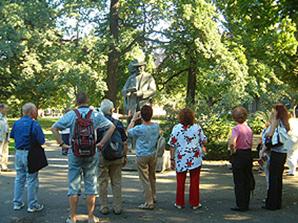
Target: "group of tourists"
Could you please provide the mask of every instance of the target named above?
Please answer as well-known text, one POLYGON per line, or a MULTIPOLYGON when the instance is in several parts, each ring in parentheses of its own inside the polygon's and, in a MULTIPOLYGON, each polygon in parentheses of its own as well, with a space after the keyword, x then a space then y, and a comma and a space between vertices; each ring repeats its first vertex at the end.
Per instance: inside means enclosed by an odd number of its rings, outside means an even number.
MULTIPOLYGON (((122 214, 121 169, 127 163, 128 139, 132 139, 136 152, 136 163, 140 181, 144 192, 144 203, 140 204, 138 208, 150 210, 154 209, 157 201, 156 192, 156 148, 160 135, 160 128, 158 124, 152 121, 153 111, 151 105, 144 105, 133 115, 126 130, 122 123, 112 117, 114 107, 113 102, 107 99, 102 100, 99 111, 90 107, 88 96, 84 93, 79 93, 76 97, 77 108, 66 112, 51 128, 56 141, 68 157, 68 193, 70 209, 70 214, 66 221, 68 223, 77 223, 77 207, 83 184, 89 223, 100 222, 94 213, 99 186, 100 209, 101 214, 108 214, 110 210, 108 203, 108 182, 111 182, 113 197, 113 213, 117 215, 122 214)), ((190 173, 189 206, 195 210, 202 207, 200 200, 200 173, 202 164, 203 148, 207 142, 207 138, 199 124, 196 123, 195 114, 191 109, 185 108, 178 113, 178 123, 173 128, 168 143, 170 149, 172 169, 176 170, 176 177, 177 183, 175 207, 182 210, 185 206, 185 185, 187 172, 190 173)), ((285 105, 278 104, 273 107, 271 117, 266 128, 263 132, 260 154, 260 160, 268 166, 268 180, 267 197, 263 208, 271 210, 281 209, 282 191, 282 179, 287 153, 291 150, 290 162, 292 163, 290 174, 294 174, 297 162, 297 147, 298 143, 297 122, 298 108, 295 112, 294 116, 289 122, 289 115, 285 105)), ((14 123, 10 135, 15 141, 15 163, 16 173, 13 204, 14 210, 21 210, 25 205, 23 198, 23 193, 26 183, 27 187, 27 212, 37 212, 43 210, 44 206, 38 202, 37 196, 38 186, 38 171, 31 173, 28 169, 28 155, 32 145, 32 140, 42 146, 45 142, 45 137, 41 127, 37 120, 37 107, 31 103, 26 103, 22 108, 23 116, 14 123)), ((232 112, 232 116, 237 124, 233 129, 229 144, 231 151, 231 157, 236 203, 233 211, 248 211, 251 192, 255 187, 255 182, 252 170, 253 164, 252 150, 253 142, 253 133, 246 120, 248 115, 246 109, 242 107, 236 107, 232 112)), ((0 104, 0 119, 1 171, 7 170, 7 159, 2 157, 9 150, 5 147, 9 138, 9 131, 6 117, 7 105, 0 104)))

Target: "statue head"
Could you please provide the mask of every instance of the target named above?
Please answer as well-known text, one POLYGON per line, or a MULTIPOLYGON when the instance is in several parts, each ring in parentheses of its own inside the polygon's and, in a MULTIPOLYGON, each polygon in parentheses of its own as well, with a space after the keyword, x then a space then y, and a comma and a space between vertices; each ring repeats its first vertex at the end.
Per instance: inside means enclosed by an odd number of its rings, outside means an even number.
POLYGON ((136 74, 136 75, 140 74, 143 69, 143 68, 145 65, 145 63, 136 59, 132 60, 129 64, 128 67, 130 74, 136 74))

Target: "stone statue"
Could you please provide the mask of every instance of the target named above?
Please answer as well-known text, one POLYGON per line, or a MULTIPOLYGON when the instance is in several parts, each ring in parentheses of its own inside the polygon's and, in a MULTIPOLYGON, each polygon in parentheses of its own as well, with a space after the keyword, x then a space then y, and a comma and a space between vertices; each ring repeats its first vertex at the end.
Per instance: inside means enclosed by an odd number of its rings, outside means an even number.
POLYGON ((128 116, 132 116, 136 111, 139 111, 142 106, 146 104, 151 104, 151 98, 155 95, 156 91, 156 84, 153 76, 145 72, 144 69, 145 64, 135 59, 130 63, 128 67, 130 75, 125 84, 122 90, 122 93, 124 97, 124 105, 125 111, 128 116))

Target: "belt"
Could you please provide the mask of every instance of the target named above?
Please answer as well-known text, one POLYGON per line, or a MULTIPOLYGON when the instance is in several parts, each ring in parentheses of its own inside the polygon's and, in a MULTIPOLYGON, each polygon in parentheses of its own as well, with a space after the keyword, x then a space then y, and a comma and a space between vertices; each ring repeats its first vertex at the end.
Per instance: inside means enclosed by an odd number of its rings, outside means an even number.
POLYGON ((18 148, 15 150, 28 151, 30 149, 24 148, 18 148))

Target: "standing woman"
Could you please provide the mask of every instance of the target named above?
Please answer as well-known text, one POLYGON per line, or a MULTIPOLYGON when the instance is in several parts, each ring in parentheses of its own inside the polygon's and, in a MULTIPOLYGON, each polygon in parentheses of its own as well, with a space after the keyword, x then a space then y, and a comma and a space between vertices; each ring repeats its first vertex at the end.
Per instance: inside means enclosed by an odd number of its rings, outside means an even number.
POLYGON ((184 208, 185 204, 184 196, 185 192, 185 183, 186 177, 188 170, 190 173, 190 184, 189 201, 190 205, 194 210, 203 206, 200 203, 199 185, 200 179, 200 173, 202 162, 202 147, 207 141, 207 139, 199 125, 195 123, 195 117, 194 113, 191 109, 185 108, 180 111, 178 116, 179 120, 179 124, 175 125, 172 131, 170 139, 168 144, 170 145, 171 149, 171 159, 172 169, 176 169, 177 188, 176 189, 176 200, 175 207, 179 209, 184 208))
POLYGON ((160 129, 158 124, 151 121, 153 115, 153 111, 152 107, 148 105, 144 105, 140 112, 136 112, 131 121, 128 127, 128 136, 136 139, 136 146, 137 166, 140 180, 142 184, 144 192, 145 198, 145 203, 139 205, 139 209, 147 209, 151 210, 155 207, 154 203, 156 203, 156 177, 155 173, 156 169, 156 148, 159 136, 160 129), (135 125, 138 120, 142 120, 142 125, 135 125))
POLYGON ((247 211, 249 208, 250 197, 250 193, 254 188, 255 183, 252 171, 252 162, 253 162, 251 149, 253 140, 253 133, 251 129, 247 124, 246 121, 248 113, 246 109, 242 107, 236 107, 232 112, 232 118, 238 123, 232 130, 232 135, 229 143, 232 153, 232 167, 234 183, 234 187, 236 200, 236 207, 230 209, 236 211, 247 211))
POLYGON ((287 148, 284 144, 287 137, 287 133, 290 129, 289 122, 289 117, 288 112, 286 108, 283 104, 278 104, 273 107, 272 111, 271 120, 271 124, 268 129, 267 133, 267 137, 271 138, 272 145, 271 150, 271 156, 269 170, 269 188, 267 194, 266 205, 262 208, 266 209, 273 210, 281 209, 282 203, 282 178, 287 155, 287 148))

